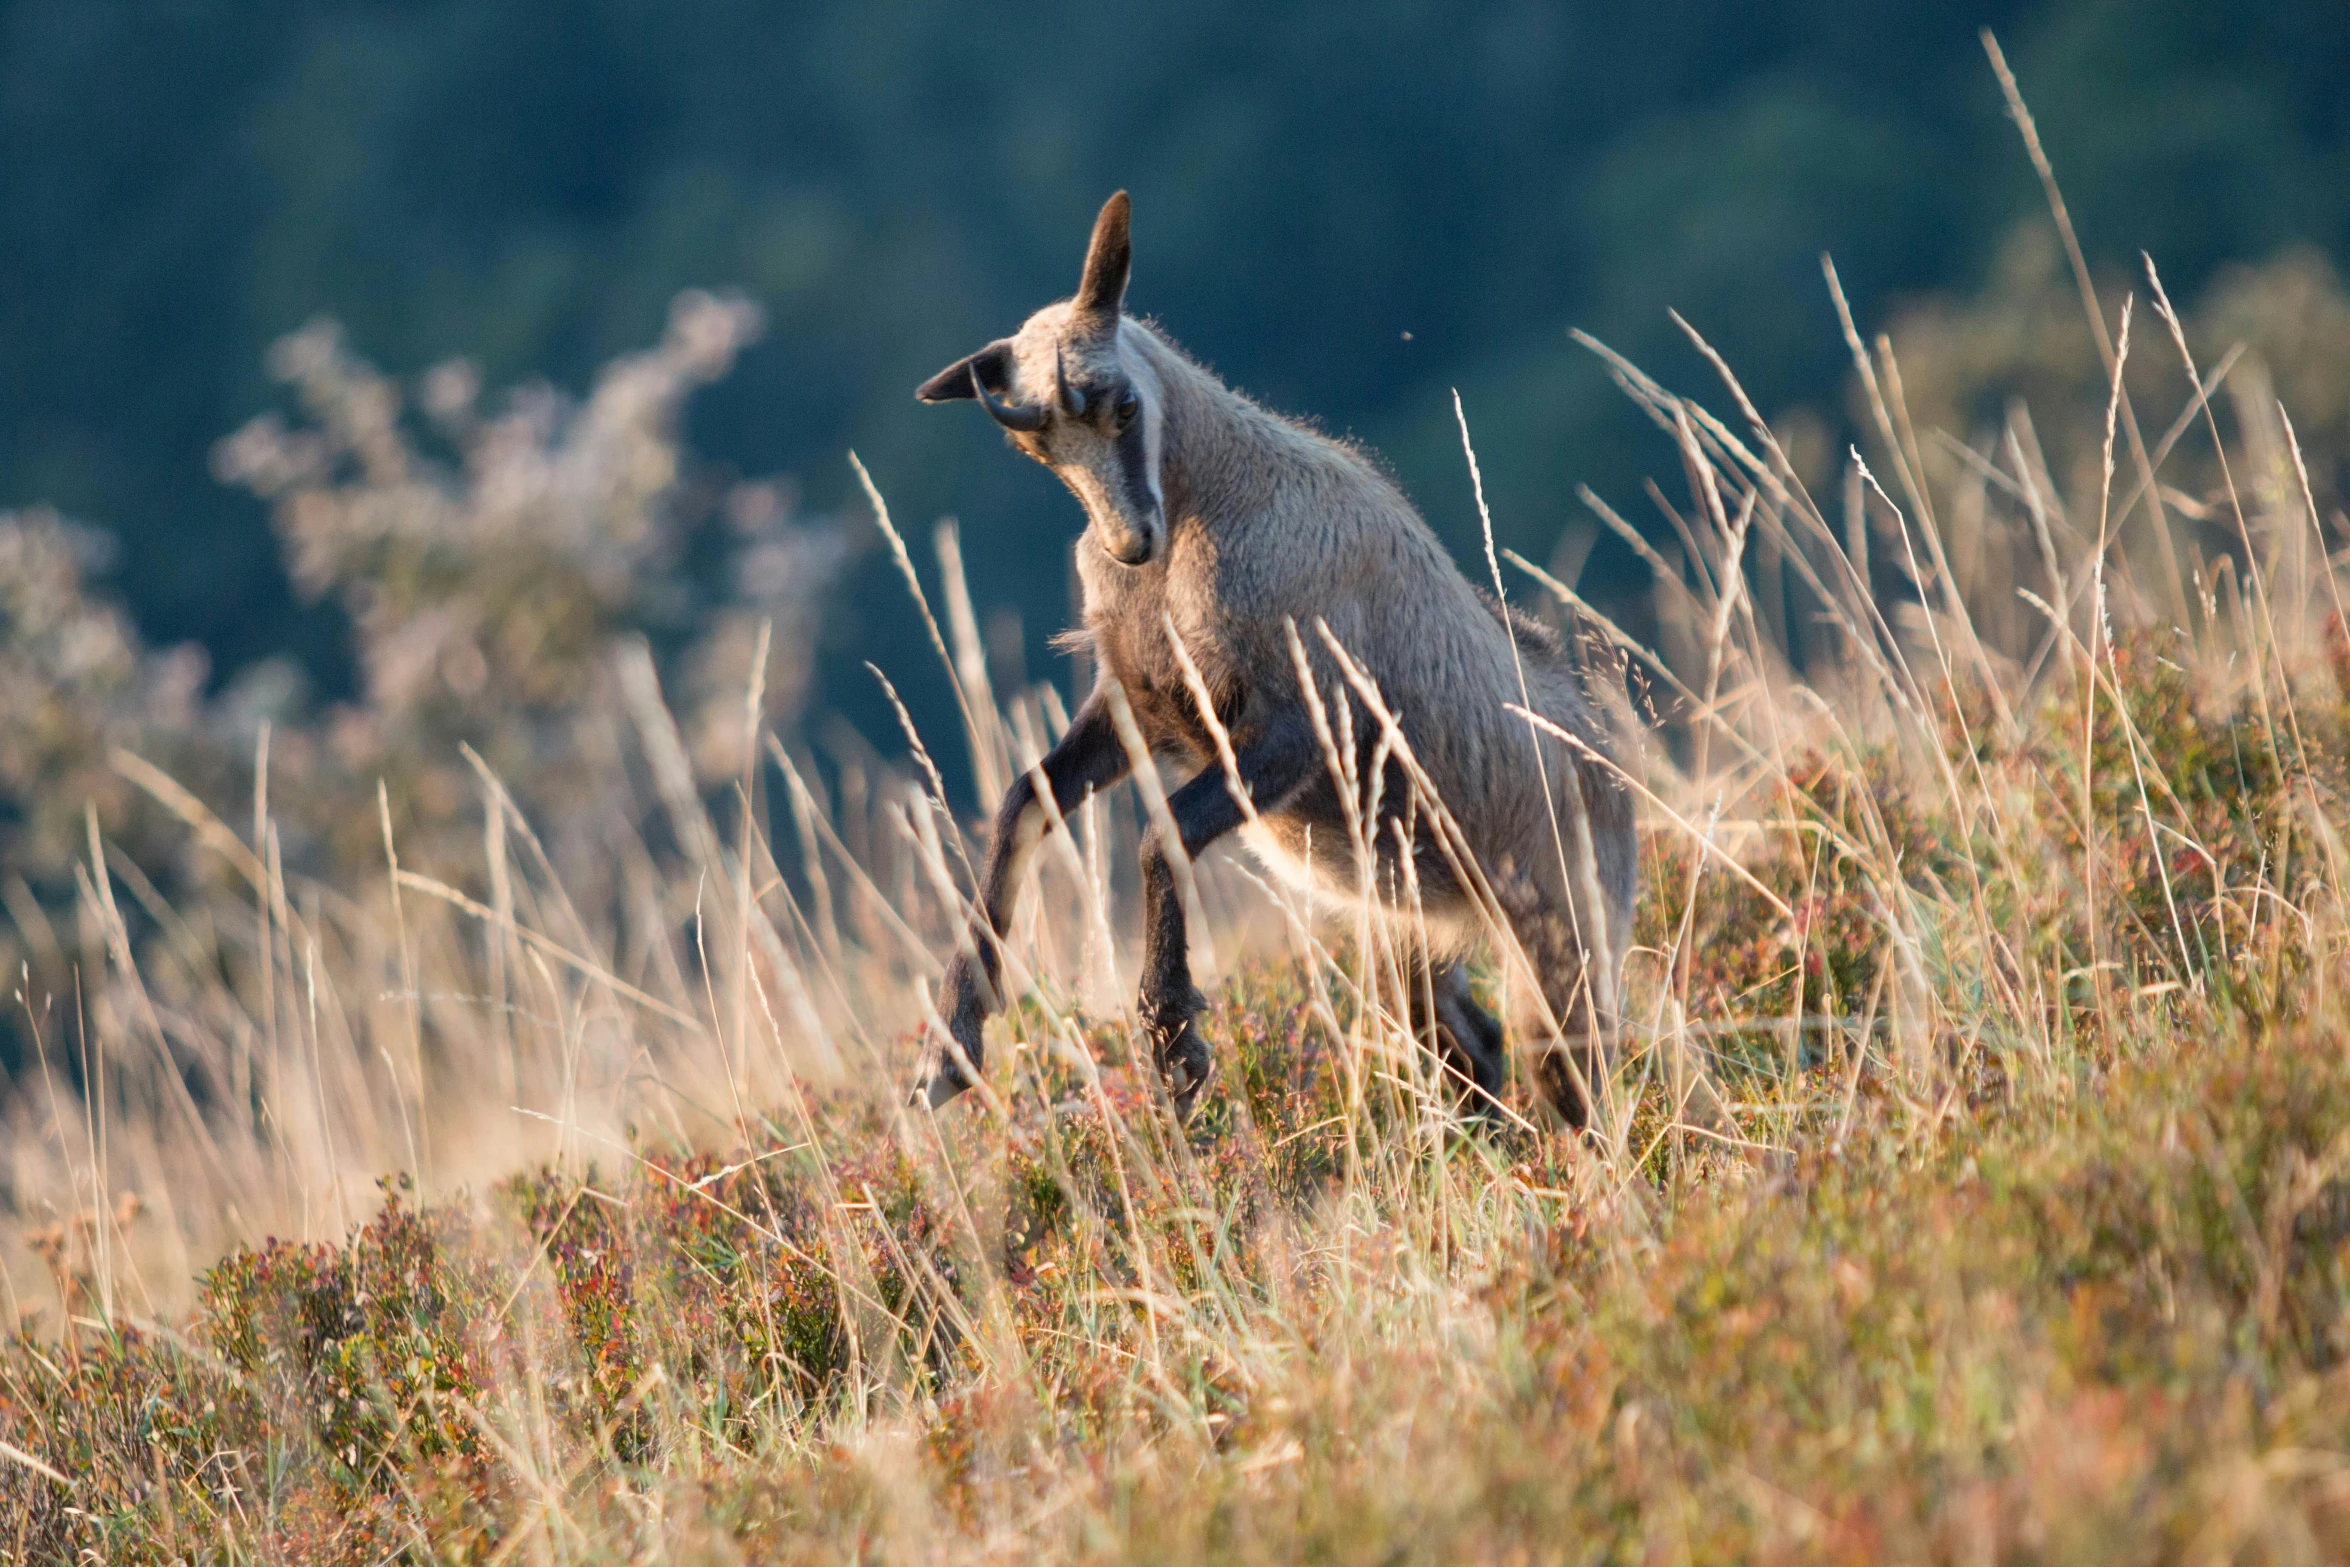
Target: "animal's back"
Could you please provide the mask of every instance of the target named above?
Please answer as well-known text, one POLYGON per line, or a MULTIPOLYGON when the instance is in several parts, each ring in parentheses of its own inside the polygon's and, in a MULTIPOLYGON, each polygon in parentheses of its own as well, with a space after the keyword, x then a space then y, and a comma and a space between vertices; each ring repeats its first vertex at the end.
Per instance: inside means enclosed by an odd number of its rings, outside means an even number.
MULTIPOLYGON (((1372 677, 1441 798, 1455 813, 1492 823, 1504 839, 1529 807, 1542 810, 1535 727, 1510 709, 1528 708, 1573 733, 1594 751, 1606 754, 1606 737, 1587 700, 1577 662, 1559 635, 1471 584, 1416 511, 1383 480, 1384 515, 1370 518, 1357 543, 1368 558, 1358 570, 1339 563, 1333 575, 1350 590, 1328 616, 1334 634, 1372 677)), ((1566 770, 1573 774, 1593 764, 1576 756, 1566 770)), ((1565 749, 1550 739, 1543 749, 1565 749)))
MULTIPOLYGON (((1575 898, 1576 834, 1585 832, 1611 925, 1628 914, 1633 866, 1630 801, 1591 756, 1608 754, 1607 738, 1587 699, 1576 659, 1556 633, 1473 586, 1403 494, 1351 449, 1299 431, 1316 446, 1308 496, 1319 513, 1309 522, 1292 509, 1282 519, 1288 540, 1312 539, 1316 555, 1292 554, 1292 568, 1313 580, 1281 583, 1275 592, 1308 598, 1332 635, 1373 682, 1444 808, 1495 883, 1522 883, 1528 906, 1575 898), (1512 708, 1527 708, 1579 737, 1586 752, 1541 732, 1512 708)), ((1336 792, 1318 789, 1304 805, 1319 851, 1313 856, 1322 892, 1351 902, 1361 883, 1344 845, 1336 792)), ((1462 892, 1425 827, 1417 860, 1422 900, 1463 941, 1475 938, 1462 892)), ((1302 827, 1270 834, 1293 879, 1302 874, 1302 827)), ((1341 693, 1358 716, 1366 710, 1358 694, 1325 675, 1326 701, 1341 693)), ((1326 665, 1314 626, 1299 626, 1317 663, 1326 665)), ((1385 797, 1390 809, 1404 804, 1398 788, 1385 797)))
MULTIPOLYGON (((1146 700, 1178 684, 1158 643, 1160 614, 1174 619, 1214 690, 1258 683, 1286 693, 1295 682, 1285 626, 1296 625, 1335 724, 1342 703, 1362 725, 1369 713, 1323 646, 1318 620, 1371 681, 1403 732, 1414 758, 1499 896, 1532 912, 1582 901, 1590 869, 1611 926, 1627 925, 1633 863, 1630 801, 1591 755, 1607 753, 1606 736, 1586 699, 1575 659, 1557 635, 1473 585, 1400 489, 1360 450, 1270 413, 1219 382, 1154 332, 1145 342, 1175 395, 1214 410, 1222 433, 1212 450, 1185 449, 1185 489, 1168 495, 1174 521, 1164 580, 1142 581, 1081 550, 1090 624, 1146 700), (1544 734, 1511 708, 1524 707, 1580 737, 1582 750, 1544 734)), ((1362 889, 1337 788, 1319 775, 1254 840, 1260 856, 1292 882, 1351 903, 1362 889)), ((1415 860, 1420 901, 1449 945, 1466 945, 1482 933, 1431 830, 1420 826, 1415 860)), ((1388 813, 1407 810, 1409 790, 1398 772, 1382 793, 1388 813)), ((1202 734, 1182 737, 1203 763, 1214 757, 1202 734)), ((1378 877, 1383 900, 1403 892, 1388 872, 1378 877)), ((1381 832, 1382 857, 1393 851, 1391 832, 1381 832)), ((1171 727, 1190 728, 1161 707, 1171 727)))

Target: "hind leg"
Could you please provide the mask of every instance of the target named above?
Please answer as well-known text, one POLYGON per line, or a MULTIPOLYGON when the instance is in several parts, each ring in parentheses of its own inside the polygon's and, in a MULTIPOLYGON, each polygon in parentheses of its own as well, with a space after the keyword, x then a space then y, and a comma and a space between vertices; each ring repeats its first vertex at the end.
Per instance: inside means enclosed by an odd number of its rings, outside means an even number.
POLYGON ((1548 1019, 1538 1013, 1520 1018, 1522 1038, 1548 1042, 1535 1057, 1534 1077, 1548 1103, 1569 1126, 1582 1131, 1595 1121, 1594 1104, 1605 1103, 1611 1091, 1609 1077, 1614 1057, 1612 1020, 1598 1007, 1585 980, 1586 968, 1578 958, 1555 958, 1546 983, 1548 1019))
POLYGON ((1607 1052, 1587 1041, 1576 1041, 1544 1053, 1538 1061, 1535 1074, 1545 1098, 1568 1126, 1578 1131, 1588 1129, 1592 1123, 1593 1096, 1606 1093, 1607 1052))
POLYGON ((1415 1036, 1431 1041, 1467 1112, 1483 1116, 1497 1106, 1506 1073, 1506 1056, 1499 1022, 1477 1004, 1470 994, 1465 967, 1456 959, 1417 967, 1409 977, 1411 1025, 1415 1036))
POLYGON ((1533 1059, 1534 1079, 1559 1117, 1574 1129, 1590 1129, 1615 1102, 1612 1078, 1619 1028, 1619 942, 1629 929, 1633 843, 1628 805, 1586 776, 1576 810, 1562 814, 1567 830, 1561 856, 1538 859, 1525 879, 1499 887, 1517 942, 1539 980, 1539 993, 1518 992, 1510 1012, 1519 1038, 1533 1059))

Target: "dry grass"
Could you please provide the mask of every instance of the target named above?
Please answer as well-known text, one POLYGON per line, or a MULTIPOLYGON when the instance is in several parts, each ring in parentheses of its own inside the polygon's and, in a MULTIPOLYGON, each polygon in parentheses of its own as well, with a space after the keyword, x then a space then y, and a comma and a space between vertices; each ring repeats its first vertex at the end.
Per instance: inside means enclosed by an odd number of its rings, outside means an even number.
MULTIPOLYGON (((232 758, 230 714, 166 712, 127 642, 101 667, 33 649, 9 667, 59 709, 150 703, 9 779, 100 793, 103 811, 52 798, 12 882, 34 1056, 12 1107, 13 1336, 0 1350, 0 1550, 24 1559, 666 1559, 2335 1560, 2350 1552, 2350 1028, 2343 1000, 2350 668, 2329 519, 2258 354, 2190 358, 2208 323, 2098 291, 2083 267, 2083 365, 2028 363, 2086 410, 1938 430, 1918 422, 1904 373, 1956 421, 2046 340, 1947 311, 1850 344, 1870 442, 1822 498, 1722 367, 1721 413, 1607 361, 1683 455, 1679 505, 1662 490, 1653 647, 1536 580, 1627 675, 1620 718, 1649 807, 1643 896, 1623 983, 1632 1034, 1592 1136, 1559 1133, 1522 1097, 1502 1126, 1465 1129, 1399 1014, 1397 931, 1303 911, 1222 855, 1198 867, 1219 1074, 1186 1128, 1130 1056, 1120 924, 1144 802, 1094 801, 1055 835, 1007 950, 1020 996, 981 1092, 934 1118, 898 1103, 976 851, 926 757, 902 777, 839 745, 820 763, 772 738, 774 629, 694 653, 696 716, 673 720, 651 652, 612 639, 610 584, 583 555, 574 599, 501 530, 502 574, 471 570, 497 486, 425 485, 387 410, 338 406, 362 469, 274 470, 324 585, 365 584, 377 650, 432 643, 333 732, 278 734, 308 768, 296 787, 232 758), (573 654, 506 688, 516 627, 571 627, 573 654), (466 757, 467 681, 492 730, 466 757), (479 670, 462 647, 514 633, 479 670)), ((993 691, 951 533, 943 530, 912 620, 953 676, 981 789, 1032 763, 1066 719, 1054 690, 993 691)), ((645 442, 549 424, 523 445, 588 455, 532 504, 632 507, 652 569, 677 477, 660 392, 645 442)), ((2332 285, 2229 288, 2216 320, 2332 285)), ((249 472, 288 456, 278 430, 241 439, 249 472)), ((710 373, 687 342, 662 388, 710 373)))

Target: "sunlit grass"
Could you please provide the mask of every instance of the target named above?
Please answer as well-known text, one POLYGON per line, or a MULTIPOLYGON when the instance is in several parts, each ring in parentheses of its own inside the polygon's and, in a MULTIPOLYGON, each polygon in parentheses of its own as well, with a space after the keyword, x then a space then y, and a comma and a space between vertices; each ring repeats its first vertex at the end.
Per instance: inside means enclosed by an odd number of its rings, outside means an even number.
MULTIPOLYGON (((1410 925, 1317 916, 1223 855, 1198 867, 1217 1074, 1187 1126, 1130 1047, 1125 919, 1143 803, 1096 800, 1054 833, 1006 951, 1018 1003, 995 1034, 987 1087, 935 1117, 903 1105, 939 956, 963 921, 975 844, 930 765, 895 775, 842 739, 819 755, 768 733, 769 632, 681 726, 643 646, 581 645, 574 707, 493 691, 567 749, 559 788, 525 775, 544 745, 489 759, 417 717, 412 742, 444 749, 377 795, 315 760, 309 804, 251 774, 243 802, 124 750, 109 765, 147 810, 135 856, 78 806, 60 812, 79 899, 19 999, 37 1054, 13 1105, 14 1335, 0 1350, 0 1549, 27 1559, 598 1559, 2333 1560, 2350 1548, 2350 1022, 2342 1006, 2350 684, 2334 542, 2276 405, 2219 402, 2164 301, 2096 299, 2108 363, 2061 480, 2021 407, 1988 433, 1916 429, 1891 341, 1850 340, 1872 444, 1821 499, 1730 376, 1702 402, 1606 361, 1682 452, 1644 645, 1536 571, 1500 585, 1585 633, 1647 804, 1641 897, 1624 977, 1627 1039, 1589 1136, 1556 1128, 1518 1074, 1503 1116, 1464 1125, 1395 993, 1410 925), (340 848, 289 876, 278 821, 291 811, 340 848)), ((1056 690, 995 691, 949 528, 925 563, 890 533, 921 600, 906 642, 954 680, 972 776, 996 788, 1066 725, 1056 690)), ((343 523, 415 501, 406 459, 338 488, 343 523)), ((534 623, 475 588, 483 626, 534 623)))

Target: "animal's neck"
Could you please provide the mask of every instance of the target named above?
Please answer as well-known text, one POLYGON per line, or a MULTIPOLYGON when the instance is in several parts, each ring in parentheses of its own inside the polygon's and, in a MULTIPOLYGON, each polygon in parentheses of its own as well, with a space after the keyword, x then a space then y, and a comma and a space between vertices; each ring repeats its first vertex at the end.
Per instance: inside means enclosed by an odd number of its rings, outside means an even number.
POLYGON ((1163 340, 1149 335, 1147 350, 1164 392, 1159 478, 1168 516, 1195 516, 1211 524, 1262 509, 1285 474, 1293 473, 1304 450, 1323 444, 1238 394, 1163 340))

